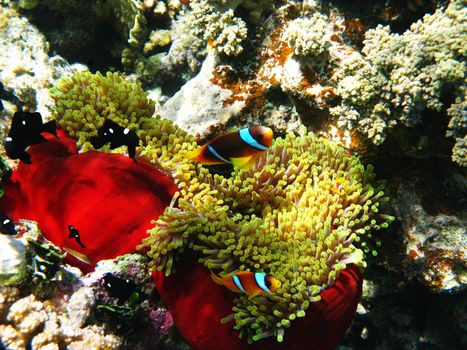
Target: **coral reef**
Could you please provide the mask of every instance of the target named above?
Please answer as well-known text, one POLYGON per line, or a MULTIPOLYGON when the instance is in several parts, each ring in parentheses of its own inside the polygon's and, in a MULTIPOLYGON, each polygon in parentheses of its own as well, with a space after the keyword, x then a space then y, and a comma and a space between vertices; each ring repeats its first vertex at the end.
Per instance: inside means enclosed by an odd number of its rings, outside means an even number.
MULTIPOLYGON (((460 104, 465 95, 465 86, 467 82, 465 56, 466 8, 462 1, 452 1, 444 11, 440 9, 431 15, 426 15, 422 21, 413 24, 408 31, 400 35, 391 33, 388 26, 379 26, 366 32, 361 55, 355 52, 341 62, 332 79, 335 85, 337 93, 342 99, 341 104, 330 109, 331 115, 337 118, 339 127, 351 130, 356 130, 376 144, 382 143, 386 137, 387 131, 396 125, 414 126, 422 122, 422 113, 426 108, 441 111, 443 107, 442 99, 448 89, 460 99, 456 103, 460 104)), ((447 136, 456 135, 458 140, 453 158, 461 164, 466 161, 462 157, 462 140, 465 136, 465 125, 460 121, 456 111, 461 106, 453 106, 451 110, 452 120, 447 136)))
MULTIPOLYGON (((42 180, 21 180, 22 190, 13 195, 8 167, 0 166, 6 193, 0 200, 2 210, 16 203, 36 215, 17 214, 37 219, 46 236, 63 248, 73 242, 72 252, 84 253, 94 236, 92 258, 97 271, 84 277, 64 261, 61 249, 42 239, 34 223, 16 219, 17 237, 0 236, 4 243, 0 263, 0 348, 92 347, 122 344, 134 348, 171 348, 172 321, 192 346, 233 349, 254 348, 300 348, 302 339, 322 350, 339 342, 354 313, 360 293, 364 255, 372 254, 380 244, 371 231, 392 221, 387 212, 382 186, 372 175, 387 179, 397 221, 365 271, 362 299, 353 324, 339 349, 459 349, 467 346, 465 308, 466 263, 465 256, 465 175, 457 165, 466 167, 466 0, 386 1, 346 1, 156 0, 96 1, 84 8, 79 0, 3 0, 0 6, 0 114, 0 138, 15 110, 38 111, 47 119, 52 116, 78 143, 64 136, 32 150, 39 162, 31 168, 42 180), (105 153, 96 157, 89 140, 108 118, 136 132, 140 140, 135 159, 122 164, 152 183, 148 172, 164 173, 180 190, 171 201, 175 186, 155 212, 147 209, 144 224, 128 239, 115 239, 121 250, 105 245, 109 236, 118 237, 127 215, 110 214, 91 221, 82 204, 95 197, 94 214, 116 202, 113 194, 137 185, 113 186, 123 175, 95 177, 91 174, 109 172, 88 163, 119 162, 126 149, 101 148, 105 153), (282 137, 251 171, 204 167, 182 158, 196 146, 194 134, 205 141, 229 128, 266 124, 282 137), (243 270, 271 272, 284 282, 277 295, 249 299, 211 283, 209 268, 220 274, 243 270), (149 227, 152 235, 144 244, 158 269, 153 277, 161 298, 173 312, 173 320, 154 292, 144 255, 128 255, 112 261, 103 259, 134 250, 149 227), (67 215, 54 209, 57 182, 65 187, 67 215), (106 284, 107 273, 129 287, 131 291, 116 295, 106 284), (83 235, 85 250, 68 237, 67 226, 72 221, 83 235), (305 133, 300 125, 345 146, 345 150, 305 133), (365 169, 348 152, 362 155, 376 167, 365 169), (52 177, 53 170, 65 173, 66 164, 71 164, 65 180, 52 177), (55 165, 37 170, 46 158, 55 165), (113 73, 75 73, 89 69, 113 73), (88 233, 103 230, 102 239, 88 233)), ((13 179, 28 172, 24 164, 6 160, 14 169, 13 179)), ((86 269, 94 268, 77 262, 69 252, 65 260, 86 269)), ((139 216, 139 205, 128 216, 139 216)), ((145 188, 135 196, 147 198, 145 188)))
POLYGON ((96 266, 96 271, 83 277, 78 269, 62 264, 61 260, 55 263, 56 276, 50 274, 51 266, 44 263, 52 260, 50 255, 60 249, 45 241, 33 222, 22 221, 18 229, 21 237, 16 240, 26 243, 27 254, 23 255, 22 263, 32 272, 32 277, 21 281, 21 286, 6 286, 3 282, 0 288, 0 347, 10 349, 46 348, 57 349, 64 347, 71 349, 91 348, 96 349, 118 349, 124 346, 137 349, 146 349, 157 347, 163 349, 184 348, 184 344, 173 331, 171 315, 162 305, 154 290, 150 273, 147 267, 147 258, 141 255, 126 255, 113 260, 103 260, 96 266), (134 318, 125 318, 115 314, 105 323, 102 319, 99 307, 103 302, 112 303, 111 299, 101 285, 102 276, 110 272, 132 280, 140 292, 139 298, 130 306, 134 314, 134 318), (40 260, 45 268, 36 269, 36 263, 40 260), (36 273, 48 274, 46 276, 35 275, 36 273), (48 284, 49 288, 44 288, 44 284, 48 284))

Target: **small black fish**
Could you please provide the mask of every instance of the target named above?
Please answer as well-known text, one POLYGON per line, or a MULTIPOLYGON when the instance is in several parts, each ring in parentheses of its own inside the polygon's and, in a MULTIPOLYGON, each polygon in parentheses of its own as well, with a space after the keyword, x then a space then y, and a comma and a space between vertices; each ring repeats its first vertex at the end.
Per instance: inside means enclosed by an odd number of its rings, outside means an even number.
POLYGON ((0 231, 2 234, 9 235, 15 235, 17 234, 14 223, 7 215, 2 212, 0 212, 0 231))
POLYGON ((120 305, 127 301, 135 292, 137 296, 139 291, 137 286, 134 282, 130 280, 117 277, 110 273, 106 273, 103 278, 105 288, 106 288, 109 293, 111 297, 118 299, 118 304, 120 305))
POLYGON ((4 144, 6 153, 10 159, 19 159, 25 163, 31 164, 30 155, 25 151, 28 146, 48 141, 40 133, 47 132, 57 137, 56 130, 56 124, 55 119, 44 124, 40 113, 35 112, 33 113, 20 111, 15 113, 12 120, 11 127, 9 131, 4 144))
POLYGON ((3 84, 0 81, 0 112, 3 111, 4 108, 2 100, 4 88, 3 84))
POLYGON ((83 249, 86 248, 84 244, 81 242, 79 232, 74 226, 70 225, 68 225, 68 228, 69 234, 68 238, 73 239, 75 239, 77 242, 83 249))
POLYGON ((93 136, 89 139, 91 143, 96 150, 102 147, 106 144, 110 142, 110 148, 113 149, 120 147, 124 145, 128 147, 128 152, 130 159, 135 157, 136 148, 139 144, 139 139, 135 131, 132 131, 129 129, 121 126, 109 119, 107 119, 104 123, 102 127, 98 131, 98 136, 93 136))

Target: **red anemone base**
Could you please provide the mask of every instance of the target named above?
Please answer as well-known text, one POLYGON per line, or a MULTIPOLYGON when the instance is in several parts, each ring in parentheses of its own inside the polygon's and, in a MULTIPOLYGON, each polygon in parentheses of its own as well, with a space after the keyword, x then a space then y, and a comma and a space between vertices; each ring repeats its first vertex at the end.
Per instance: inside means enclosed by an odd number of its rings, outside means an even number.
POLYGON ((278 349, 297 350, 301 349, 314 350, 330 350, 339 344, 351 323, 361 296, 363 279, 355 266, 350 265, 342 272, 334 285, 326 289, 320 294, 323 300, 311 304, 305 317, 293 321, 291 327, 286 329, 283 342, 279 344, 275 338, 270 338, 256 342, 250 345, 243 339, 239 339, 239 332, 233 329, 233 321, 223 325, 219 321, 232 313, 232 304, 235 294, 223 287, 214 283, 211 279, 209 270, 204 267, 193 257, 184 257, 183 261, 177 263, 177 271, 167 278, 162 272, 153 272, 153 278, 159 294, 171 313, 178 330, 186 340, 194 349, 205 350, 229 350, 278 349))
POLYGON ((27 219, 36 221, 45 237, 61 248, 70 248, 90 259, 90 264, 85 263, 68 254, 66 260, 87 272, 93 269, 98 260, 113 258, 122 254, 133 252, 152 226, 151 221, 158 217, 170 203, 172 197, 178 189, 170 179, 152 166, 121 155, 92 151, 78 154, 75 141, 66 135, 62 130, 58 130, 59 139, 45 133, 48 142, 31 146, 28 150, 32 160, 31 164, 20 163, 4 186, 5 194, 0 200, 0 209, 14 220, 27 219), (69 237, 68 225, 72 225, 79 231, 80 239, 85 248, 78 243, 76 239, 69 237))

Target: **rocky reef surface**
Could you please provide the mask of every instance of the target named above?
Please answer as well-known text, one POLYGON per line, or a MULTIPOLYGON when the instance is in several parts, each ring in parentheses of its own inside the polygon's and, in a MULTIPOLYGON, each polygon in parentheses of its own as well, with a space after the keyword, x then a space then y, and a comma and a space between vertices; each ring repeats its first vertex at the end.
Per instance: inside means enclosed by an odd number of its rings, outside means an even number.
MULTIPOLYGON (((3 139, 7 132, 15 110, 39 111, 45 119, 68 118, 77 122, 79 107, 58 104, 56 90, 59 80, 86 71, 123 72, 130 82, 139 82, 151 100, 137 107, 169 120, 196 137, 200 143, 230 129, 258 123, 272 127, 277 135, 299 131, 302 126, 343 146, 347 153, 359 156, 363 163, 372 163, 377 178, 386 179, 391 213, 397 219, 373 241, 375 255, 367 258, 362 296, 354 321, 338 350, 381 349, 462 349, 467 347, 467 291, 466 179, 467 81, 467 2, 463 0, 442 1, 426 0, 356 1, 352 7, 346 1, 152 0, 94 1, 90 8, 75 0, 5 0, 0 3, 0 125, 3 139)), ((17 222, 18 237, 0 234, 0 349, 118 348, 139 349, 185 349, 190 347, 179 337, 170 315, 154 289, 145 253, 133 254, 99 262, 94 272, 86 274, 63 262, 63 250, 44 241, 36 224, 29 221, 17 222), (134 289, 124 298, 105 287, 112 278, 107 273, 134 289)), ((7 168, 19 164, 3 156, 1 177, 6 178, 7 168)), ((125 119, 111 108, 104 112, 125 119)), ((165 162, 165 153, 156 154, 165 162)), ((90 82, 90 73, 82 73, 90 82)))

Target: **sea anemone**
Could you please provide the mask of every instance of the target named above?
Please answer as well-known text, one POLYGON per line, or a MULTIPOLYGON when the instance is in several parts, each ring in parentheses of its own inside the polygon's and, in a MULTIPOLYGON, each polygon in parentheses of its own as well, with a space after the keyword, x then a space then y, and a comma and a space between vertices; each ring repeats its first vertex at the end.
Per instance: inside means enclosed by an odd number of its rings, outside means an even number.
MULTIPOLYGON (((156 271, 154 277, 159 293, 170 308, 177 326, 190 344, 196 348, 213 349, 222 344, 232 344, 232 349, 247 347, 248 343, 293 346, 304 339, 314 342, 320 350, 332 348, 339 342, 351 321, 360 297, 362 278, 358 271, 365 266, 365 254, 376 252, 367 246, 368 238, 376 231, 387 226, 394 218, 383 213, 383 205, 388 199, 384 193, 384 182, 376 180, 371 166, 364 167, 356 157, 348 155, 340 145, 318 137, 302 128, 297 133, 276 139, 271 147, 259 157, 251 169, 234 169, 230 176, 214 174, 206 167, 182 157, 196 146, 193 138, 167 120, 150 117, 148 109, 143 109, 145 114, 127 117, 119 112, 123 105, 112 102, 118 97, 104 98, 111 91, 119 90, 116 85, 109 91, 96 86, 108 86, 112 81, 126 85, 120 77, 97 75, 94 86, 85 88, 95 92, 80 100, 84 91, 70 95, 68 105, 75 109, 72 113, 61 112, 56 115, 58 124, 78 139, 80 144, 90 148, 89 138, 95 135, 105 119, 109 118, 136 132, 141 140, 136 152, 136 160, 94 151, 78 154, 72 142, 74 158, 89 157, 78 166, 57 168, 55 179, 68 178, 53 182, 48 169, 38 183, 31 181, 26 187, 35 196, 25 198, 32 204, 41 202, 57 184, 67 183, 71 199, 60 202, 67 210, 50 220, 50 230, 63 237, 63 225, 74 224, 79 230, 82 223, 87 230, 106 230, 112 218, 122 216, 122 227, 111 227, 112 233, 103 235, 99 248, 115 241, 133 220, 131 216, 155 219, 149 235, 138 248, 147 250, 156 271), (142 159, 150 163, 156 179, 150 178, 153 173, 138 177, 158 188, 145 189, 143 184, 135 185, 145 197, 148 191, 157 197, 163 193, 156 211, 134 203, 126 197, 134 192, 132 180, 102 196, 102 189, 97 185, 88 191, 86 197, 76 196, 79 189, 71 179, 95 161, 109 155, 142 167, 142 159), (209 268, 221 276, 241 271, 268 272, 283 283, 276 293, 254 297, 234 294, 221 286, 214 284, 209 277, 209 268), (72 213, 77 208, 84 208, 77 201, 90 201, 93 215, 72 213), (112 197, 119 198, 133 209, 116 208, 112 197), (101 221, 94 217, 101 209, 109 214, 101 221), (78 224, 67 215, 81 218, 78 224), (204 319, 194 325, 197 314, 204 319), (167 178, 162 179, 161 174, 152 168, 158 168, 167 178), (106 200, 113 202, 106 207, 106 200)), ((25 174, 44 158, 42 150, 51 149, 56 165, 71 157, 69 141, 58 148, 59 140, 52 141, 31 147, 32 165, 21 165, 25 174)), ((58 85, 54 96, 65 96, 67 91, 75 91, 73 84, 86 85, 73 77, 58 85)), ((51 218, 49 209, 60 207, 53 199, 49 204, 39 204, 42 216, 51 218)), ((94 177, 86 179, 85 184, 95 183, 101 170, 94 170, 94 177)), ((116 176, 116 183, 127 175, 124 170, 116 176)), ((141 236, 139 232, 130 242, 134 245, 141 236)), ((54 200, 61 192, 52 192, 54 200)))
MULTIPOLYGON (((293 326, 294 322, 310 313, 310 305, 321 300, 323 291, 335 285, 341 274, 348 266, 365 267, 364 253, 374 253, 364 241, 375 231, 387 227, 393 218, 380 212, 382 204, 388 200, 384 193, 384 183, 376 180, 371 166, 364 167, 356 157, 346 155, 343 148, 337 144, 318 137, 302 128, 298 135, 289 134, 283 139, 276 139, 271 148, 261 156, 251 170, 234 170, 230 177, 211 174, 199 165, 177 182, 182 190, 157 221, 149 236, 140 247, 147 247, 155 268, 168 276, 177 269, 176 262, 187 249, 197 255, 200 263, 222 275, 243 271, 264 272, 274 276, 283 283, 275 294, 251 298, 246 295, 238 295, 222 322, 234 321, 240 335, 250 342, 273 336, 281 343, 287 335, 285 329, 293 326)), ((212 282, 205 278, 210 288, 204 288, 206 298, 211 298, 209 290, 214 288, 212 282)), ((187 286, 185 293, 191 294, 187 286)), ((175 323, 179 316, 174 314, 175 323)))
POLYGON ((157 218, 169 204, 177 188, 169 178, 152 166, 121 155, 94 151, 78 153, 74 139, 69 138, 63 131, 59 130, 60 138, 56 139, 51 136, 47 142, 32 146, 28 150, 31 156, 32 164, 21 163, 4 185, 5 194, 0 200, 0 209, 15 220, 26 219, 37 221, 45 237, 56 245, 70 252, 65 260, 89 272, 99 260, 112 258, 133 251, 151 226, 151 220, 157 218), (68 228, 70 224, 79 231, 81 244, 75 239, 71 237, 68 228))

